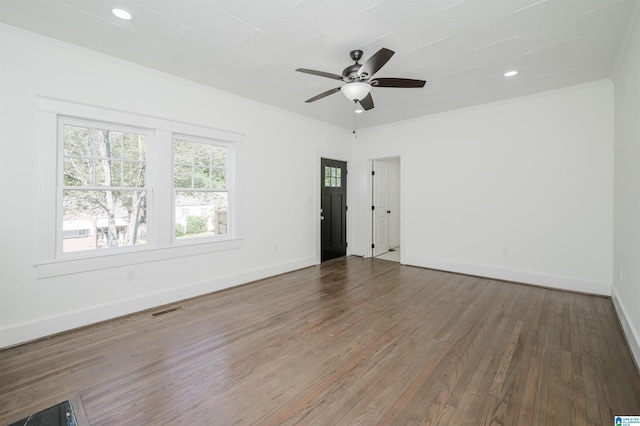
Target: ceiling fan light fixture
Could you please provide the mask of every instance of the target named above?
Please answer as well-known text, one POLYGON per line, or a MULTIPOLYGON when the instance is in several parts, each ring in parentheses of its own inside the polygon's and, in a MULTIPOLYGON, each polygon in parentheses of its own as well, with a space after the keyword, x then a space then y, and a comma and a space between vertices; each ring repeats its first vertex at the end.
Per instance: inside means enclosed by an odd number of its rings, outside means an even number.
POLYGON ((346 98, 352 101, 359 101, 366 97, 370 93, 371 89, 371 85, 361 82, 353 82, 343 85, 341 88, 342 93, 344 94, 346 98))

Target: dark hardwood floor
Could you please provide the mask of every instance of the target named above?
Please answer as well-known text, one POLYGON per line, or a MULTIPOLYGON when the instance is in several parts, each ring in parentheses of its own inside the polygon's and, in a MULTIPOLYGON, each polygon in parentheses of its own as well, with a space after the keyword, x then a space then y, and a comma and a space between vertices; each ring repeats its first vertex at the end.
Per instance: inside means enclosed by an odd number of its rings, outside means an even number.
POLYGON ((16 347, 0 351, 0 425, 5 425, 70 398, 80 424, 111 425, 170 425, 295 424, 326 425, 360 424, 515 425, 610 425, 615 415, 640 414, 640 378, 627 347, 610 299, 410 267, 387 261, 349 257, 172 305, 180 309, 153 317, 147 311, 16 347))

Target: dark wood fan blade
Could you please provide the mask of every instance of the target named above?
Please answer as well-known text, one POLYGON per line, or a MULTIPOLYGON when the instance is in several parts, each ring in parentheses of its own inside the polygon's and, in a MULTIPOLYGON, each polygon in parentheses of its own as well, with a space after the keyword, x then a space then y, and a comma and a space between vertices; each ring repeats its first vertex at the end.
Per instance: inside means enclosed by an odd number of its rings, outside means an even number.
POLYGON ((427 81, 421 80, 412 79, 396 78, 378 78, 370 81, 371 86, 382 87, 408 88, 423 88, 427 81))
POLYGON ((310 103, 330 95, 332 94, 340 91, 340 89, 339 87, 327 91, 313 97, 305 101, 306 103, 310 103))
POLYGON ((320 71, 308 69, 299 68, 295 71, 310 74, 323 77, 339 80, 342 80, 342 76, 336 74, 320 71))
POLYGON ((366 110, 370 110, 370 109, 374 108, 374 104, 373 99, 371 93, 369 93, 366 97, 359 101, 360 105, 366 110))
POLYGON ((365 74, 369 77, 373 75, 388 62, 395 52, 386 48, 382 48, 377 52, 364 63, 358 71, 357 74, 360 76, 365 74))

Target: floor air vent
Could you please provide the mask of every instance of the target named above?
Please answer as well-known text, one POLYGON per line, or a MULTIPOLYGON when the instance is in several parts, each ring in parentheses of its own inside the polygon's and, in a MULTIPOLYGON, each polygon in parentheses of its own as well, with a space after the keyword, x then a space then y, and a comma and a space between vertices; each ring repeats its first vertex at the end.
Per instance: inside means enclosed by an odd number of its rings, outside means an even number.
POLYGON ((172 307, 174 308, 170 308, 163 310, 154 312, 150 314, 152 318, 153 317, 156 317, 174 312, 182 309, 182 307, 172 307))

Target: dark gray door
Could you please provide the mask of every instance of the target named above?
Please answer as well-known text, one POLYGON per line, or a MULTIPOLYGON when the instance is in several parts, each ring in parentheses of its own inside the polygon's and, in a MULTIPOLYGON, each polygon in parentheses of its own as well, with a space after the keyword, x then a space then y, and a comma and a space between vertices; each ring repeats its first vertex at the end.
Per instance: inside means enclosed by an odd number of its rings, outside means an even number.
POLYGON ((321 224, 321 261, 325 261, 346 255, 347 244, 346 223, 347 201, 347 173, 346 162, 322 158, 321 163, 321 213, 322 217, 321 224))

